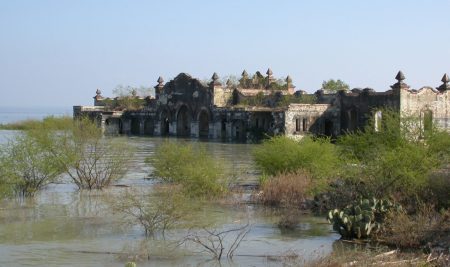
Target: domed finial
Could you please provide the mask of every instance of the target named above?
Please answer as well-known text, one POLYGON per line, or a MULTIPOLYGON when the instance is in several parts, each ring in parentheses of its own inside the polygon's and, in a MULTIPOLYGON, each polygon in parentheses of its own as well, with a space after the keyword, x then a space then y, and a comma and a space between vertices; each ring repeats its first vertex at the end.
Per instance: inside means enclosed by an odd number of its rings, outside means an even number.
POLYGON ((247 74, 246 70, 243 70, 242 75, 241 73, 242 77, 247 78, 248 76, 248 72, 247 74))
POLYGON ((158 80, 157 81, 159 85, 162 85, 164 82, 164 78, 163 80, 162 76, 159 76, 158 80))
POLYGON ((397 81, 398 82, 391 86, 392 89, 409 89, 409 86, 405 83, 402 81, 405 80, 405 77, 402 71, 399 71, 396 76, 395 78, 397 81))
POLYGON ((99 96, 101 95, 101 90, 99 89, 96 90, 96 95, 99 96))
POLYGON ((396 76, 395 79, 399 81, 400 82, 406 79, 405 78, 405 77, 402 71, 399 71, 396 76))
POLYGON ((273 75, 273 73, 271 69, 269 67, 266 73, 269 77, 273 75))
POLYGON ((447 90, 450 90, 450 83, 449 85, 450 80, 448 75, 446 74, 445 73, 441 80, 444 83, 440 86, 436 88, 441 92, 443 92, 447 90))
POLYGON ((214 72, 211 78, 212 80, 213 81, 209 84, 212 86, 220 86, 221 84, 219 80, 219 77, 217 73, 215 72, 214 72))

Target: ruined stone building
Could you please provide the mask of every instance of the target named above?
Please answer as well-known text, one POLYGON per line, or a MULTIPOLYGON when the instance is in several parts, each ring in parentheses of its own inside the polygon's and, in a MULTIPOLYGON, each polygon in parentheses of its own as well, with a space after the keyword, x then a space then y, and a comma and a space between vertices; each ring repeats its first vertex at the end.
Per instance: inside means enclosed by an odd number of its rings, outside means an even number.
POLYGON ((217 74, 213 75, 210 83, 206 84, 183 72, 166 84, 161 76, 157 81, 154 97, 142 98, 133 93, 127 98, 104 98, 99 89, 94 99, 94 106, 74 106, 74 117, 88 116, 96 121, 106 134, 111 135, 120 134, 158 136, 174 136, 223 140, 250 141, 266 135, 270 136, 280 134, 296 137, 301 137, 308 134, 330 136, 335 136, 364 127, 370 118, 375 118, 376 122, 382 119, 382 109, 387 108, 393 109, 403 115, 412 115, 422 119, 424 127, 429 127, 431 123, 436 126, 450 131, 450 91, 449 78, 446 74, 442 79, 442 85, 436 88, 424 87, 418 90, 412 89, 404 82, 405 78, 402 72, 397 73, 396 82, 389 91, 377 92, 369 88, 346 91, 330 92, 319 90, 312 95, 302 91, 295 91, 290 76, 283 80, 276 80, 269 68, 265 77, 259 72, 250 77, 245 70, 238 82, 229 80, 223 85, 217 74))

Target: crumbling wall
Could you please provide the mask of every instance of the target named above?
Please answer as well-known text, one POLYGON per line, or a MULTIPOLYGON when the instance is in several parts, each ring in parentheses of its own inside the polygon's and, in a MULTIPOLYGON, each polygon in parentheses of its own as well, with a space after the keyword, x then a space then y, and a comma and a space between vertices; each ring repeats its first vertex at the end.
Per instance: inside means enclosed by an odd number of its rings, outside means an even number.
POLYGON ((450 132, 450 91, 448 90, 440 92, 430 87, 424 87, 416 91, 414 90, 401 90, 400 105, 400 111, 403 116, 411 116, 418 117, 420 120, 421 127, 423 127, 426 112, 431 112, 433 125, 441 129, 444 129, 450 132))

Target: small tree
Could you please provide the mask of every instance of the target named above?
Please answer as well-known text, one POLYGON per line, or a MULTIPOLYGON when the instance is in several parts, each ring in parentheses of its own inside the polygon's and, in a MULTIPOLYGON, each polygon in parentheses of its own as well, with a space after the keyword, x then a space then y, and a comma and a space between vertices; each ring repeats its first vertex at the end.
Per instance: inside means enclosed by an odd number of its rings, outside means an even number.
POLYGON ((101 189, 119 178, 125 173, 131 154, 130 148, 123 142, 112 139, 104 138, 100 128, 94 123, 87 119, 83 119, 76 122, 73 128, 72 133, 64 138, 60 139, 60 143, 55 147, 62 147, 61 151, 64 155, 59 154, 64 160, 60 161, 68 174, 76 185, 81 189, 101 189))
POLYGON ((2 148, 0 156, 0 165, 2 170, 0 172, 0 179, 3 184, 4 193, 12 191, 22 196, 34 196, 35 193, 50 183, 55 181, 58 176, 64 171, 58 163, 54 156, 41 145, 36 138, 26 133, 17 136, 2 148))
POLYGON ((131 191, 129 190, 125 191, 120 197, 121 201, 111 201, 112 205, 114 211, 125 215, 125 219, 131 223, 138 222, 144 229, 146 237, 157 237, 158 231, 164 238, 165 231, 170 229, 179 223, 186 216, 187 212, 184 206, 185 201, 179 191, 178 187, 170 185, 168 186, 158 186, 156 189, 154 194, 148 195, 143 192, 136 190, 131 191))
POLYGON ((339 79, 338 80, 330 79, 327 81, 323 81, 322 85, 322 89, 331 91, 336 92, 342 90, 349 90, 349 85, 347 84, 343 81, 339 79))

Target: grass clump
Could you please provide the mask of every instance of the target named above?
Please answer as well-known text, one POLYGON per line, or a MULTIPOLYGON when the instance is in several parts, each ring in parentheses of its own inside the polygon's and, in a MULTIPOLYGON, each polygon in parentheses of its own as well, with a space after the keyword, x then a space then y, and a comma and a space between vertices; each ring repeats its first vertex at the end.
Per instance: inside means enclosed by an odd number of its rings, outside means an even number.
POLYGON ((299 208, 312 193, 308 191, 311 187, 312 181, 311 177, 307 174, 299 172, 293 173, 283 173, 265 180, 261 185, 261 191, 259 192, 257 200, 265 205, 296 208, 299 208))
POLYGON ((181 184, 184 192, 187 196, 204 198, 220 196, 227 191, 227 182, 224 165, 208 154, 205 148, 201 146, 197 147, 187 144, 182 144, 166 141, 160 147, 156 149, 155 154, 152 158, 146 159, 154 168, 154 175, 160 178, 164 181, 174 183, 181 184))

